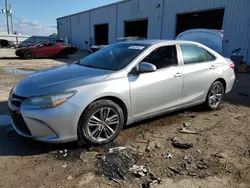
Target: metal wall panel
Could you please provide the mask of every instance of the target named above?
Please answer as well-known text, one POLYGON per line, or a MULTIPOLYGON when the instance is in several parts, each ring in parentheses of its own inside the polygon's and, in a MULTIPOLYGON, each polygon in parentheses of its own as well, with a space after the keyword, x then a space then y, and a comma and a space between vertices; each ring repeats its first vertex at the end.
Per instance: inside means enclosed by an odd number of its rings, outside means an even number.
POLYGON ((89 32, 89 12, 87 12, 80 14, 71 16, 71 38, 72 44, 81 49, 83 49, 87 50, 89 46, 89 44, 88 44, 85 44, 85 41, 88 41, 88 43, 89 43, 89 37, 90 37, 89 32))
POLYGON ((176 21, 176 15, 182 13, 187 13, 221 8, 225 8, 224 20, 222 29, 225 31, 225 39, 223 52, 226 56, 230 56, 231 52, 236 48, 242 48, 243 54, 250 58, 250 49, 249 34, 250 30, 248 25, 250 21, 250 0, 132 0, 128 1, 122 1, 112 5, 103 7, 61 18, 58 19, 59 24, 58 25, 59 35, 64 39, 67 35, 72 41, 72 42, 78 45, 78 39, 80 43, 90 37, 94 38, 94 25, 96 24, 109 23, 109 42, 111 42, 118 37, 124 37, 124 22, 127 21, 148 18, 148 39, 157 39, 161 38, 166 39, 175 39, 176 21), (78 25, 75 22, 77 15, 85 15, 89 13, 90 14, 89 23, 86 16, 80 16, 80 20, 86 20, 78 25), (70 23, 71 22, 72 27, 70 30, 70 23))
POLYGON ((109 24, 109 43, 114 41, 116 38, 116 5, 111 5, 113 6, 108 6, 103 8, 97 9, 90 11, 90 37, 92 37, 93 39, 93 41, 95 41, 94 39, 95 36, 94 25, 101 24, 109 24))
POLYGON ((70 25, 70 17, 64 17, 66 18, 59 19, 57 20, 58 28, 58 35, 66 41, 66 38, 70 39, 71 38, 70 25))
POLYGON ((163 31, 162 38, 167 39, 175 39, 176 21, 176 14, 183 13, 187 13, 196 11, 200 11, 221 8, 225 8, 225 11, 223 25, 223 29, 225 33, 224 39, 228 41, 227 43, 224 43, 224 47, 223 51, 226 56, 230 56, 231 52, 236 48, 242 47, 243 54, 247 55, 246 54, 247 49, 246 46, 246 39, 248 31, 247 27, 247 23, 249 23, 250 18, 250 14, 249 10, 250 6, 250 0, 184 0, 186 1, 180 0, 165 0, 164 18, 163 25, 163 31))
POLYGON ((129 21, 141 19, 148 19, 148 37, 149 39, 153 39, 160 38, 161 33, 161 29, 163 10, 163 0, 132 0, 130 1, 129 1, 118 4, 117 8, 117 36, 120 37, 124 37, 125 32, 124 23, 125 21, 129 21), (161 7, 156 8, 157 4, 161 5, 159 6, 161 7))

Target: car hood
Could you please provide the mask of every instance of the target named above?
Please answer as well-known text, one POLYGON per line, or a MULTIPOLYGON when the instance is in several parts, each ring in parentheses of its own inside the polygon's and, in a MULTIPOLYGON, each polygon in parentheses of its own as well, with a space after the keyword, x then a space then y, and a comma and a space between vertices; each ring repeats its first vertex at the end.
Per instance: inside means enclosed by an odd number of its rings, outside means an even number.
POLYGON ((14 90, 15 94, 23 97, 27 97, 45 95, 57 93, 81 86, 98 82, 104 79, 110 75, 113 71, 98 69, 90 68, 74 64, 64 66, 54 67, 36 72, 28 76, 19 82, 16 86, 14 90))

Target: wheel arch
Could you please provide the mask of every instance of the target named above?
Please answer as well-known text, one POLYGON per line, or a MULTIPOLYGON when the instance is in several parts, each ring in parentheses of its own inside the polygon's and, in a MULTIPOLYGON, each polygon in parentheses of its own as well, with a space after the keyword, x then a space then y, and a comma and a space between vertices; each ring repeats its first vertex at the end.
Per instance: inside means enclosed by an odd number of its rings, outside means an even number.
POLYGON ((227 85, 225 79, 221 78, 218 78, 218 79, 214 81, 214 82, 218 81, 222 83, 224 88, 224 92, 225 94, 227 85))
POLYGON ((91 101, 83 110, 78 120, 77 128, 77 132, 78 142, 80 137, 79 132, 79 130, 80 120, 82 116, 86 111, 89 105, 90 105, 94 102, 101 100, 110 100, 114 102, 120 106, 123 112, 124 116, 124 126, 125 126, 128 120, 128 108, 123 100, 115 96, 107 95, 109 96, 106 96, 100 97, 96 99, 91 101))

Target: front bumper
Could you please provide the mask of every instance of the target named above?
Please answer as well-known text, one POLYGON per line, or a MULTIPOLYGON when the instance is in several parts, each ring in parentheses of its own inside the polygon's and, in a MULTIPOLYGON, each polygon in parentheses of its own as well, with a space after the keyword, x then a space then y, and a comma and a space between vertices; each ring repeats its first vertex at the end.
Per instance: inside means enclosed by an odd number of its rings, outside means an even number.
POLYGON ((77 140, 77 129, 79 117, 79 107, 76 105, 68 101, 54 108, 46 109, 35 110, 31 110, 23 109, 22 106, 19 108, 11 103, 11 96, 8 103, 9 105, 10 112, 12 119, 12 124, 15 131, 20 135, 25 137, 32 138, 39 141, 50 143, 62 143, 69 142, 77 140))

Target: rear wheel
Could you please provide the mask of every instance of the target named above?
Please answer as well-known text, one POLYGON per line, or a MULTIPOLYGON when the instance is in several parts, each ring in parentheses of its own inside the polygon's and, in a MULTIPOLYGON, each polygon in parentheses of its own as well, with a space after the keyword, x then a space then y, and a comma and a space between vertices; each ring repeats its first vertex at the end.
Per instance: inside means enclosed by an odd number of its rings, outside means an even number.
POLYGON ((60 58, 67 58, 68 57, 68 53, 65 51, 61 51, 59 55, 60 58))
POLYGON ((27 51, 24 55, 25 58, 28 59, 33 59, 35 57, 34 53, 33 53, 29 51, 27 51))
POLYGON ((214 82, 210 88, 208 93, 207 96, 206 100, 205 105, 208 110, 216 110, 220 104, 222 99, 223 99, 224 95, 224 88, 223 84, 219 81, 215 81, 217 82, 214 82))
POLYGON ((81 117, 79 123, 78 129, 79 141, 84 141, 88 144, 93 145, 99 145, 106 144, 112 141, 118 136, 124 125, 124 115, 122 110, 119 105, 110 100, 99 100, 89 105, 81 117))

